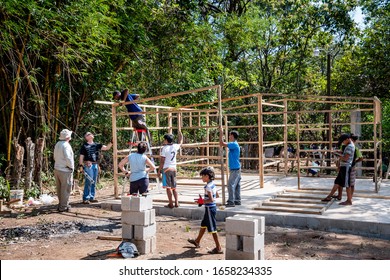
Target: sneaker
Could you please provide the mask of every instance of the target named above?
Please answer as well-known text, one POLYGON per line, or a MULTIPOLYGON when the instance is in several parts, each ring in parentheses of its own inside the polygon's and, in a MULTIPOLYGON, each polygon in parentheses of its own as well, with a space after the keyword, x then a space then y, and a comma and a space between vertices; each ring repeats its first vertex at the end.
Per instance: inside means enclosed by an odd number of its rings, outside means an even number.
POLYGON ((236 202, 234 203, 236 206, 240 206, 241 204, 241 202, 236 202))
POLYGON ((64 212, 70 212, 70 207, 67 208, 59 210, 61 209, 58 209, 58 212, 61 212, 59 213, 64 212))
POLYGON ((233 204, 227 203, 229 204, 225 204, 225 207, 235 207, 235 205, 233 204))
POLYGON ((95 199, 94 199, 92 199, 88 200, 92 203, 95 203, 99 201, 95 199))
POLYGON ((85 200, 84 199, 83 204, 90 204, 90 201, 89 200, 85 200))

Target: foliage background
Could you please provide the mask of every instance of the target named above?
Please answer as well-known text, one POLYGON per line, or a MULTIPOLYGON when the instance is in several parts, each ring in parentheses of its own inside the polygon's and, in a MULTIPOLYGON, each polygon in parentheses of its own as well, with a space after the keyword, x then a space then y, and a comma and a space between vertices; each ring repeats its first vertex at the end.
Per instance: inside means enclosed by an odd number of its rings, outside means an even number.
MULTIPOLYGON (((329 1, 280 0, 119 0, 115 1, 101 0, 0 0, 0 111, 1 115, 0 140, 0 169, 4 169, 12 159, 11 141, 15 136, 21 144, 28 136, 35 140, 42 137, 46 140, 46 168, 50 170, 52 163, 50 155, 60 131, 65 127, 74 131, 74 147, 80 146, 85 131, 95 132, 98 142, 109 142, 111 133, 110 109, 93 103, 94 100, 111 100, 113 90, 127 88, 143 97, 150 97, 222 83, 224 97, 240 96, 257 92, 279 93, 299 95, 326 95, 326 52, 332 53, 331 95, 377 97, 383 102, 383 136, 385 153, 390 151, 389 89, 390 57, 390 1, 364 0, 329 1), (359 28, 351 16, 356 7, 363 9, 364 27, 359 28), (316 47, 323 49, 318 58, 312 55, 316 47)), ((163 105, 173 106, 208 101, 208 95, 192 95, 191 100, 178 98, 165 100, 163 105)))

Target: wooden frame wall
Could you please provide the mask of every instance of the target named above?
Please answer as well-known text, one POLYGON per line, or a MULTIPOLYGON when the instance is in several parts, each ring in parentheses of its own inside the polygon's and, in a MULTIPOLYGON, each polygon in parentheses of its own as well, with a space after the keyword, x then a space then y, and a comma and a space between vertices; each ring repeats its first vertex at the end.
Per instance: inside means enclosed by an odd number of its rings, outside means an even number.
MULTIPOLYGON (((328 145, 332 147, 338 136, 338 126, 345 127, 356 124, 372 126, 373 134, 373 139, 363 139, 359 142, 371 147, 360 150, 364 153, 374 153, 374 167, 363 169, 370 170, 377 170, 381 162, 381 140, 382 136, 381 125, 381 102, 376 98, 357 98, 313 96, 295 97, 291 95, 271 94, 258 93, 242 96, 222 99, 221 87, 217 85, 208 87, 137 100, 138 104, 143 107, 148 119, 154 118, 154 126, 148 128, 152 131, 166 131, 170 133, 178 129, 190 131, 196 136, 197 132, 201 131, 205 133, 204 141, 187 142, 183 145, 183 149, 204 149, 205 153, 200 156, 181 153, 178 157, 181 166, 198 170, 202 167, 210 165, 220 168, 223 204, 225 200, 225 182, 229 173, 227 158, 219 144, 219 130, 224 128, 226 140, 230 130, 249 130, 257 133, 251 141, 239 138, 240 146, 257 147, 256 155, 251 154, 242 157, 241 161, 257 162, 256 170, 259 176, 260 188, 264 188, 264 177, 267 167, 284 164, 283 172, 271 173, 285 176, 289 176, 288 164, 296 163, 297 167, 298 190, 300 186, 301 169, 308 169, 308 166, 302 166, 301 161, 308 158, 301 158, 301 145, 306 145, 312 142, 300 138, 305 131, 318 132, 326 132, 329 136, 328 141, 320 140, 316 143, 328 145), (215 101, 189 105, 178 108, 163 106, 149 105, 145 103, 160 101, 164 99, 211 90, 216 90, 216 97, 215 101), (264 149, 270 147, 282 146, 285 152, 289 145, 295 145, 297 149, 295 158, 288 158, 287 151, 282 158, 265 158, 264 149), (362 113, 366 112, 374 115, 373 122, 361 122, 353 124, 347 120, 334 119, 336 115, 344 115, 349 116, 354 109, 362 113), (329 114, 328 123, 308 123, 301 121, 315 114, 325 114, 329 114), (280 129, 280 140, 267 140, 267 129, 280 129), (243 119, 250 119, 250 124, 234 125, 232 119, 239 117, 243 119), (326 104, 332 109, 310 109, 320 104, 326 104), (296 139, 289 139, 288 136, 291 131, 295 131, 296 139), (280 123, 268 122, 274 118, 280 119, 280 123), (308 107, 309 109, 296 110, 300 107, 308 107)), ((118 177, 122 176, 118 171, 118 163, 121 157, 129 153, 130 149, 118 149, 117 132, 133 130, 130 126, 118 126, 117 121, 122 117, 127 117, 132 113, 124 112, 119 103, 112 103, 112 125, 114 158, 114 191, 115 197, 119 197, 118 190, 118 177)), ((379 177, 374 171, 375 191, 379 192, 381 173, 379 177)), ((335 167, 321 166, 320 170, 335 169, 335 167)), ((154 154, 158 154, 160 146, 153 147, 154 154)), ((315 152, 312 150, 305 150, 305 152, 315 152)))

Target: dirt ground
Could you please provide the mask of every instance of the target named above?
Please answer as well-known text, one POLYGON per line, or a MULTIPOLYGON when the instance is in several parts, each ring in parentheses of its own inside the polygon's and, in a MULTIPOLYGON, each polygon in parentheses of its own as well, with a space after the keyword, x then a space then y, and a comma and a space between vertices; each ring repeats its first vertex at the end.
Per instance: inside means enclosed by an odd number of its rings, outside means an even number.
MULTIPOLYGON (((121 237, 121 223, 120 212, 102 210, 98 204, 85 205, 81 203, 81 195, 71 197, 72 208, 70 212, 57 213, 55 205, 23 208, 8 215, 0 215, 0 260, 77 260, 82 259, 89 260, 116 259, 115 250, 121 241, 101 240, 97 237, 121 237)), ((355 235, 268 226, 265 233, 265 259, 271 260, 390 260, 390 241, 364 237, 355 235)), ((157 250, 154 254, 140 255, 135 259, 160 260, 215 260, 224 259, 224 255, 211 255, 206 252, 215 247, 211 235, 205 235, 201 244, 201 248, 197 249, 187 242, 187 238, 195 238, 199 229, 200 221, 193 221, 182 218, 163 216, 157 216, 157 250)), ((225 223, 218 223, 221 245, 225 246, 225 223)), ((110 195, 113 190, 104 188, 98 191, 98 197, 103 198, 110 195)))

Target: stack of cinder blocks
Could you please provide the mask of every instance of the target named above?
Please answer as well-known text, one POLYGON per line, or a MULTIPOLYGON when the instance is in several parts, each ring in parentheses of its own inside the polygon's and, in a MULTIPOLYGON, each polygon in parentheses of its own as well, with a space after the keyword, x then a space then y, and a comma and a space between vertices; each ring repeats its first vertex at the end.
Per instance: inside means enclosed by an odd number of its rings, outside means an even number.
POLYGON ((225 260, 264 260, 264 242, 265 222, 265 218, 260 216, 242 215, 237 215, 226 218, 226 222, 225 226, 226 232, 226 249, 225 260))
POLYGON ((149 196, 122 196, 121 201, 121 207, 122 213, 121 217, 122 225, 122 239, 131 239, 131 242, 135 244, 140 254, 146 254, 155 252, 156 248, 156 232, 155 209, 152 209, 152 198, 149 196))

